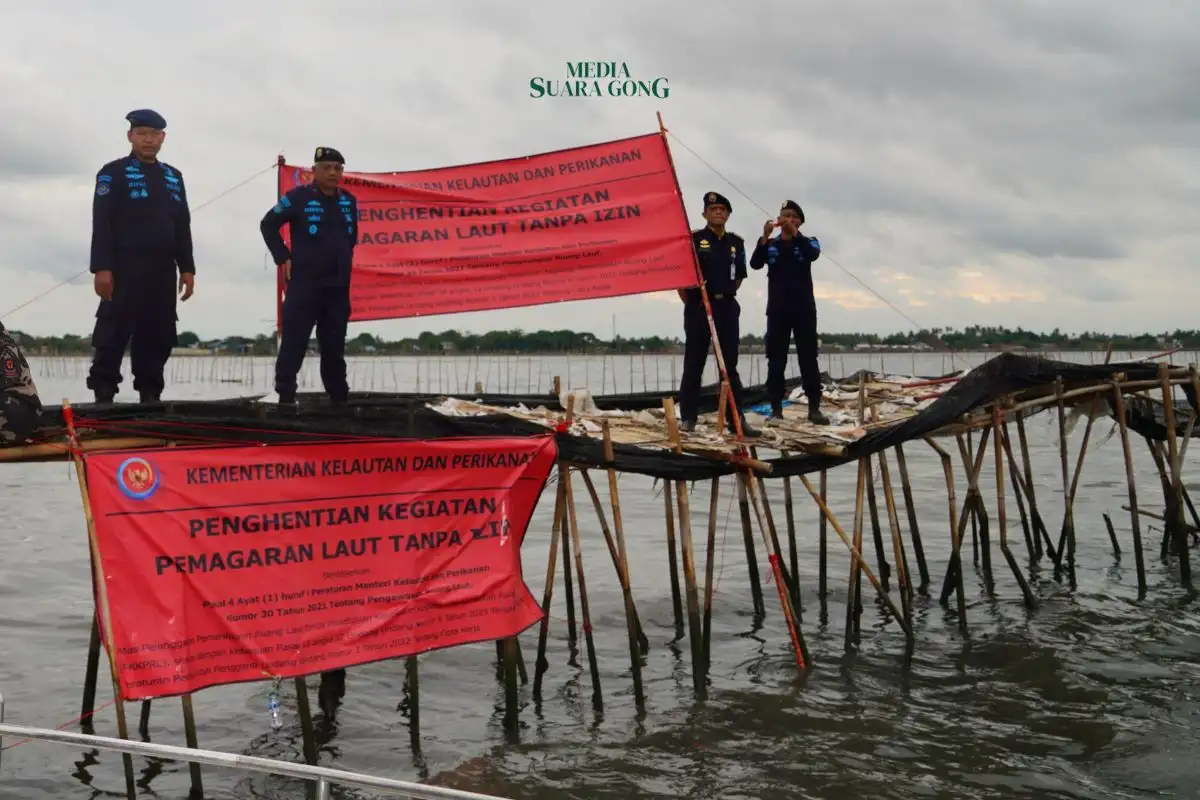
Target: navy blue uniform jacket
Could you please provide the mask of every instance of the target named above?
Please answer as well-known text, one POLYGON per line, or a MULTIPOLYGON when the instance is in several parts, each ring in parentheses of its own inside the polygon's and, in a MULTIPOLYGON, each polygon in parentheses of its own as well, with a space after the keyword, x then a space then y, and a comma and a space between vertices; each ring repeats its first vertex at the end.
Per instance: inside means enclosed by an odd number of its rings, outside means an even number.
POLYGON ((195 268, 189 207, 182 172, 164 162, 145 163, 131 155, 104 165, 98 173, 93 202, 93 218, 90 260, 90 272, 110 271, 123 275, 165 272, 168 262, 173 281, 175 265, 180 273, 195 273, 195 268))
POLYGON ((277 266, 291 259, 291 284, 330 288, 349 288, 353 254, 358 235, 358 211, 356 199, 350 192, 341 189, 333 196, 324 194, 312 183, 290 189, 262 219, 260 227, 263 238, 277 266), (291 253, 284 244, 280 231, 284 223, 290 223, 291 253))
MULTIPOLYGON (((727 230, 720 236, 706 226, 691 233, 708 295, 711 299, 718 295, 723 299, 732 298, 736 292, 737 284, 747 276, 745 241, 739 236, 727 230)), ((700 294, 698 289, 687 290, 687 299, 692 302, 699 302, 700 294)))
POLYGON ((750 266, 757 270, 768 264, 768 291, 767 314, 808 314, 814 310, 815 301, 811 265, 820 257, 820 240, 797 233, 794 238, 785 240, 779 235, 764 242, 760 239, 750 259, 750 266))

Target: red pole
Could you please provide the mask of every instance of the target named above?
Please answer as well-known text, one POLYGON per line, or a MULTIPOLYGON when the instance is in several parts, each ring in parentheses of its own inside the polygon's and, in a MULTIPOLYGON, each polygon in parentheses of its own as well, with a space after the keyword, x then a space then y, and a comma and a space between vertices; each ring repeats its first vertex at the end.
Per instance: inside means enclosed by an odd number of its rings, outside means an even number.
MULTIPOLYGON (((277 350, 282 334, 282 313, 285 288, 285 281, 282 267, 277 265, 276 300, 277 322, 276 326, 277 340, 277 350)), ((277 158, 277 202, 283 195, 283 173, 285 165, 285 158, 281 153, 277 158)))

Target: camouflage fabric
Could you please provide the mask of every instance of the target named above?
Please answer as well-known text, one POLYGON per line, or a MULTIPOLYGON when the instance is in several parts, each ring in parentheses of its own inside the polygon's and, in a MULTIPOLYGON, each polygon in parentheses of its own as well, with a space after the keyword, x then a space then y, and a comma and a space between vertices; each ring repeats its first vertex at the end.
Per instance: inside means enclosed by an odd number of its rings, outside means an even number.
POLYGON ((0 324, 0 395, 0 444, 27 442, 40 423, 41 402, 27 361, 14 337, 0 324))

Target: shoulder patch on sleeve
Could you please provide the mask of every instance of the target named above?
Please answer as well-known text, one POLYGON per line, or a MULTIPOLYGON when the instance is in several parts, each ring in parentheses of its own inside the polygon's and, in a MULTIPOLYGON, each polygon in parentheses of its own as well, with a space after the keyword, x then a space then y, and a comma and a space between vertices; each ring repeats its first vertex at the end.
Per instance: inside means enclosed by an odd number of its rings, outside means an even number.
POLYGON ((287 208, 291 206, 291 201, 289 195, 285 194, 280 198, 276 208, 279 209, 287 208))
POLYGON ((810 238, 811 243, 814 248, 819 250, 821 246, 818 238, 814 237, 810 238))
POLYGON ((111 188, 110 183, 111 179, 110 176, 100 176, 97 183, 96 190, 96 196, 103 196, 109 193, 111 188))

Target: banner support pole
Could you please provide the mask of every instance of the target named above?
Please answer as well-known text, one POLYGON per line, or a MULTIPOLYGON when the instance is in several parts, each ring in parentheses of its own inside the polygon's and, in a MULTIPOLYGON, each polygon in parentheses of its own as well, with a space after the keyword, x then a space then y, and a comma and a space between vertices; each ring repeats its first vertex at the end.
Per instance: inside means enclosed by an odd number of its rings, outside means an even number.
MULTIPOLYGON (((718 338, 710 301, 697 255, 693 246, 692 253, 700 292, 710 332, 711 342, 717 365, 721 384, 728 384, 729 378, 722 350, 718 338)), ((682 192, 678 184, 678 179, 661 112, 656 112, 659 126, 659 132, 667 152, 669 162, 676 177, 676 186, 679 193, 681 205, 683 204, 682 192)), ((741 413, 731 392, 728 399, 733 415, 736 436, 739 441, 744 440, 741 422, 741 413)), ((725 420, 718 420, 718 427, 723 429, 725 420)))
MULTIPOLYGON (((758 496, 757 485, 748 467, 739 477, 744 480, 779 592, 781 605, 799 671, 807 672, 808 663, 801 640, 800 630, 782 572, 780 554, 775 548, 764 523, 763 500, 758 496)), ((724 393, 730 382, 713 319, 711 305, 700 268, 698 255, 693 246, 693 257, 702 298, 709 326, 712 344, 721 379, 720 392, 724 393)), ((729 406, 732 410, 739 458, 743 460, 748 456, 741 420, 741 412, 730 390, 728 398, 729 406)), ((675 168, 661 113, 656 111, 660 132, 673 173, 675 168)), ((719 430, 724 430, 725 419, 718 419, 719 430)), ((683 205, 682 193, 680 189, 680 201, 683 205)), ((678 178, 676 172, 676 185, 678 190, 678 178)), ((720 413, 721 403, 718 407, 720 413)))
MULTIPOLYGON (((118 669, 113 652, 114 643, 106 583, 89 496, 87 491, 84 462, 80 447, 73 411, 69 399, 63 398, 62 412, 68 435, 68 447, 74 461, 86 524, 94 568, 93 576, 95 595, 100 601, 100 621, 103 626, 106 642, 102 646, 108 657, 112 679, 119 738, 128 740, 128 731, 123 698, 121 694, 118 669)), ((126 752, 123 757, 127 797, 131 800, 136 797, 132 756, 126 752)))
MULTIPOLYGON (((283 302, 286 285, 282 266, 276 265, 276 354, 281 346, 283 302)), ((277 173, 276 198, 277 202, 283 195, 283 171, 286 161, 282 153, 277 156, 277 173)))

